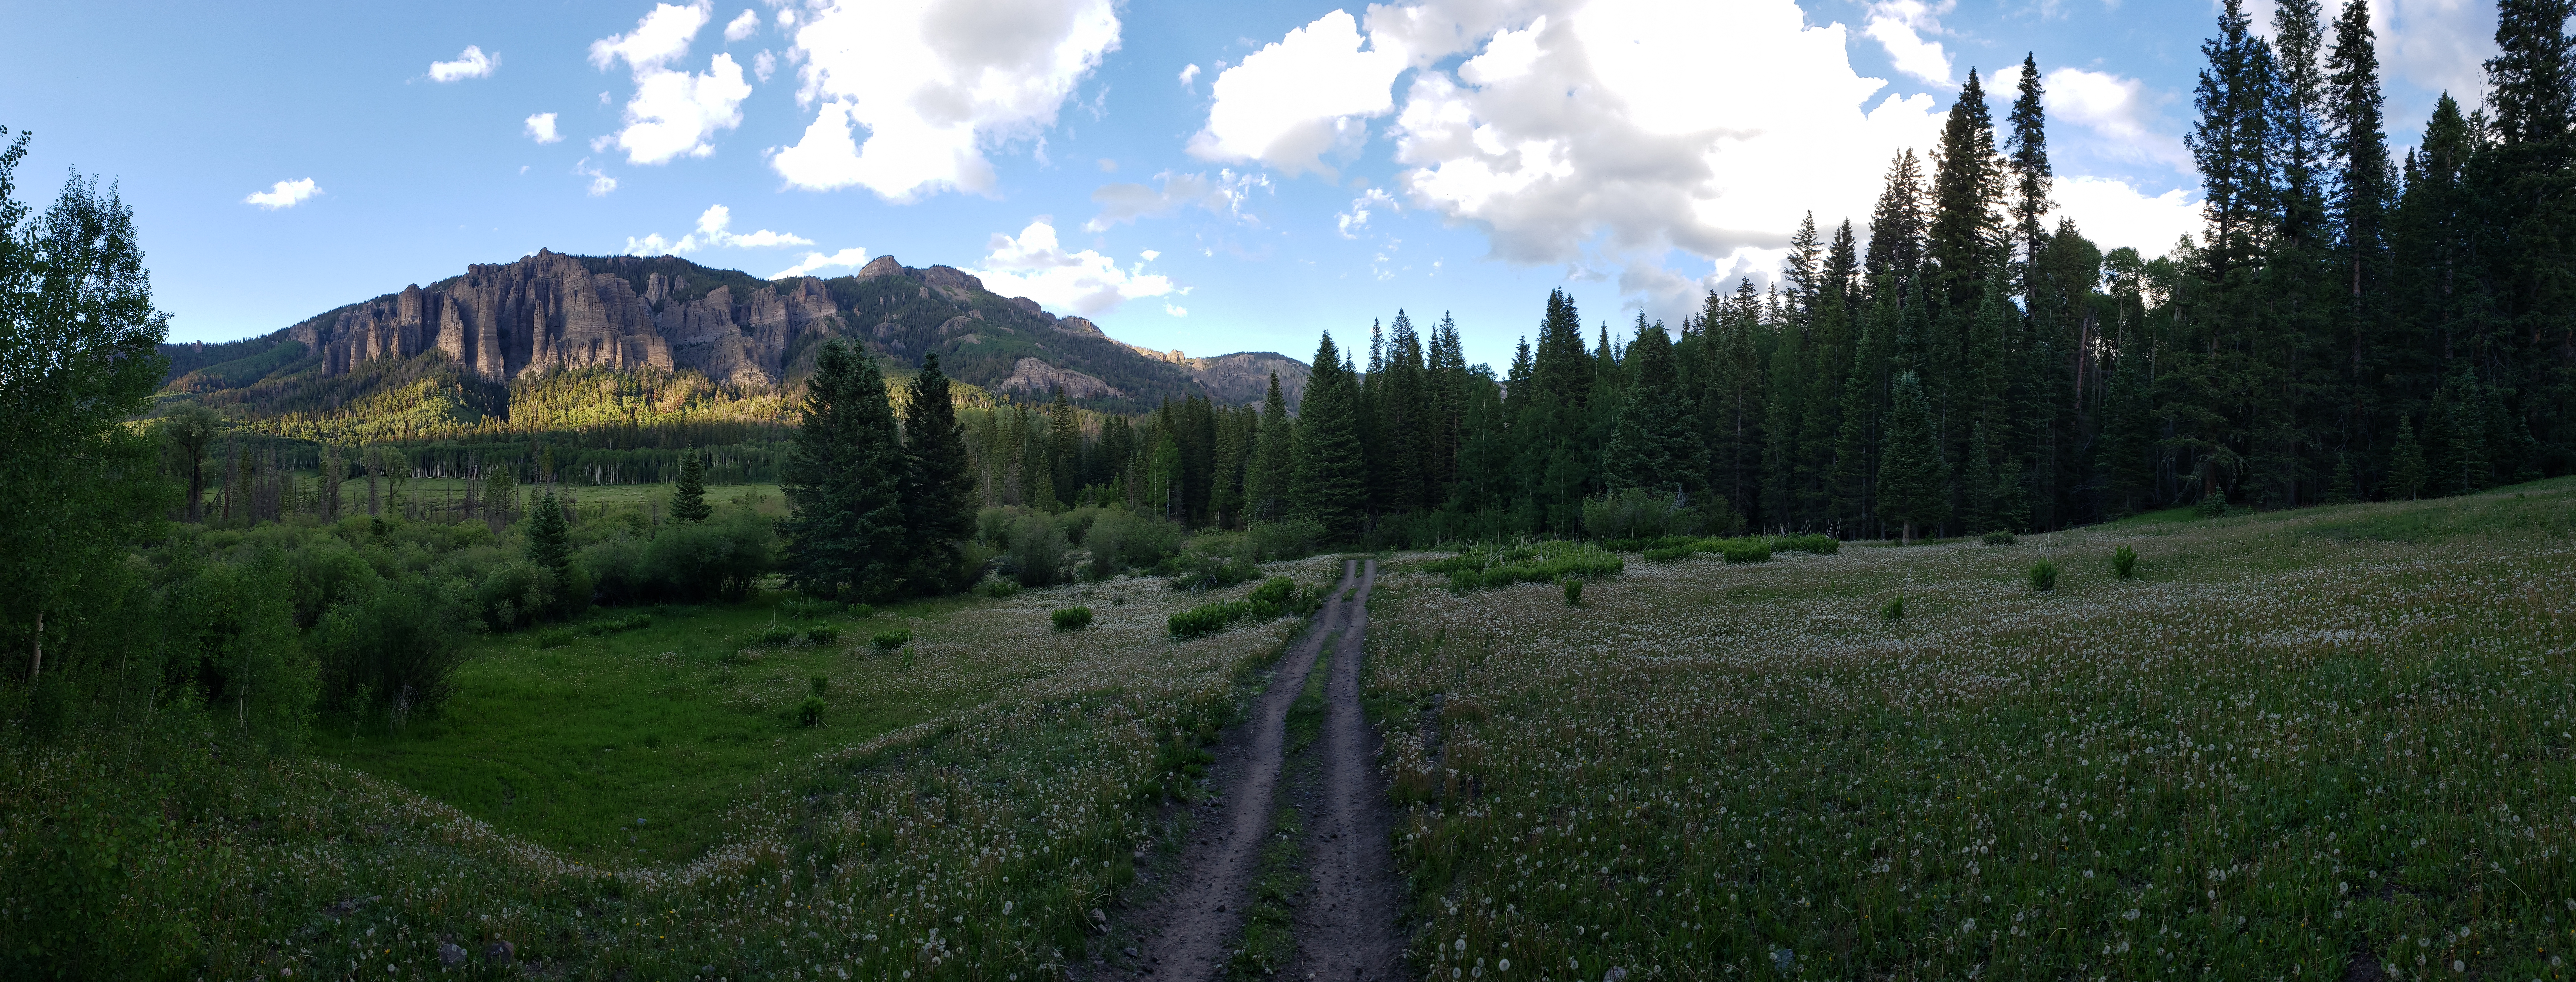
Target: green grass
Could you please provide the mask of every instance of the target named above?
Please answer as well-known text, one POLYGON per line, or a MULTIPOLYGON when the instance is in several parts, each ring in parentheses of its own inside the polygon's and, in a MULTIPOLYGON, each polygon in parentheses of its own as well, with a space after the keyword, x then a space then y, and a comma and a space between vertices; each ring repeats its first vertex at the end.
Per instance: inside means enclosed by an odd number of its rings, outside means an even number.
POLYGON ((1634 567, 1569 609, 1542 585, 1459 594, 1434 574, 1382 575, 1367 678, 1400 806, 1396 856, 1412 892, 1416 972, 1597 977, 1612 967, 1693 966, 1676 977, 1845 979, 2563 978, 2576 933, 2576 480, 2563 479, 2462 498, 2173 520, 2160 514, 2082 531, 2025 536, 2012 550, 1959 542, 1746 565, 1695 560, 1634 567), (2061 568, 2052 593, 2029 590, 2026 565, 2045 559, 2061 568), (2122 545, 2137 550, 2137 580, 2116 579, 2109 558, 2122 545), (1879 613, 1902 590, 1905 618, 1879 613))
MULTIPOLYGON (((538 631, 481 640, 457 677, 458 694, 439 715, 398 732, 380 730, 318 741, 324 755, 434 797, 506 831, 586 860, 620 863, 677 861, 695 856, 715 842, 719 827, 697 819, 720 813, 744 788, 784 761, 802 759, 828 747, 861 741, 982 700, 1019 675, 1013 659, 986 652, 957 652, 911 667, 866 645, 865 635, 920 619, 929 625, 995 614, 980 600, 931 601, 886 608, 870 619, 789 619, 772 597, 749 605, 659 609, 649 627, 541 648, 538 631), (841 626, 839 642, 757 648, 739 665, 747 634, 771 626, 841 626), (795 715, 815 675, 830 679, 823 727, 799 727, 795 715)), ((592 619, 617 620, 624 612, 602 611, 592 619)))

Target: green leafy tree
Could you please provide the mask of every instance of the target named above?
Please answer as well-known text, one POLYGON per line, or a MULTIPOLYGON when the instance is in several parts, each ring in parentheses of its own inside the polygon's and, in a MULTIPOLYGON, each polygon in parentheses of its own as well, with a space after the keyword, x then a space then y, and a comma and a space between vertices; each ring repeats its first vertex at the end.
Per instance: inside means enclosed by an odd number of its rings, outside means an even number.
POLYGON ((28 681, 41 679, 47 640, 62 641, 86 591, 115 577, 126 544, 150 534, 170 500, 168 484, 159 477, 156 444, 117 425, 146 406, 167 364, 156 348, 167 332, 167 315, 155 310, 131 211, 112 188, 102 193, 96 181, 73 177, 52 206, 32 221, 16 196, 15 168, 27 150, 23 134, 0 151, 0 420, 0 582, 0 636, 28 654, 28 681))
POLYGON ((674 486, 670 509, 673 520, 683 522, 702 522, 712 514, 712 507, 706 502, 701 452, 692 450, 682 454, 678 476, 674 486))

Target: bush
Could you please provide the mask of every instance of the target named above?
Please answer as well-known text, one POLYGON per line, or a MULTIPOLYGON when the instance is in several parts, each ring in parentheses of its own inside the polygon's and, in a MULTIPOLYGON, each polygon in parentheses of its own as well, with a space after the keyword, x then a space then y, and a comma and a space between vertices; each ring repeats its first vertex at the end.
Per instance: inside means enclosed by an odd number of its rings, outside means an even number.
POLYGON ((580 635, 568 628, 550 628, 537 633, 535 640, 536 646, 541 649, 552 649, 564 647, 572 643, 580 635))
POLYGON ((1001 599, 1014 596, 1022 589, 1018 583, 1006 579, 994 578, 979 582, 975 588, 975 592, 994 599, 1001 599))
POLYGON ((1425 571, 1449 574, 1452 590, 1490 589, 1522 583, 1553 583, 1571 576, 1594 577, 1612 575, 1624 570, 1624 560, 1616 554, 1584 543, 1545 542, 1507 548, 1474 547, 1455 557, 1426 564, 1425 571))
POLYGON ((637 613, 623 618, 613 618, 594 621, 579 626, 580 633, 589 636, 599 636, 650 627, 651 617, 643 613, 637 613))
POLYGON ((2058 569, 2051 561, 2043 560, 2028 568, 2028 581, 2031 589, 2035 592, 2052 592, 2056 584, 2058 569))
POLYGON ((1789 538, 1774 539, 1774 548, 1783 551, 1802 551, 1817 555, 1834 555, 1839 553, 1839 540, 1831 536, 1820 534, 1810 534, 1789 538))
POLYGON ((1254 564, 1229 557, 1192 551, 1175 558, 1176 570, 1166 582, 1174 589, 1188 591, 1208 590, 1231 586, 1248 581, 1259 574, 1254 564))
POLYGON ((826 599, 790 598, 779 605, 780 611, 790 618, 801 619, 813 619, 832 615, 845 609, 841 604, 826 599))
POLYGON ((1053 610, 1051 617, 1054 627, 1060 630, 1077 630, 1089 625, 1093 618, 1092 611, 1086 606, 1075 606, 1053 610))
POLYGON ((467 617, 417 581, 388 583, 368 597, 335 605, 316 628, 313 649, 319 657, 324 697, 350 714, 383 710, 398 724, 415 713, 435 710, 453 692, 452 675, 463 659, 461 629, 467 617))
POLYGON ((1774 558, 1770 539, 1735 539, 1724 541, 1719 550, 1727 563, 1769 562, 1774 558))
POLYGON ((1264 622, 1292 612, 1307 613, 1320 606, 1321 594, 1303 598, 1290 578, 1282 576, 1269 579, 1242 600, 1209 603, 1172 615, 1168 622, 1170 632, 1176 639, 1184 639, 1225 630, 1239 620, 1264 622))
POLYGON ((1048 587, 1058 581, 1068 549, 1064 533, 1052 519, 1042 515, 1031 514, 1019 517, 1011 528, 1008 556, 1021 585, 1029 587, 1048 587))
POLYGON ((1594 538, 1616 540, 1643 540, 1678 534, 1697 534, 1705 524, 1702 516, 1671 494, 1655 494, 1642 489, 1632 488, 1614 495, 1608 495, 1583 501, 1581 518, 1585 532, 1594 538))
POLYGON ((865 620, 874 617, 877 611, 872 605, 864 603, 853 603, 848 606, 847 611, 852 618, 865 620))
POLYGON ((1644 550, 1643 558, 1648 562, 1663 563, 1675 561, 1689 557, 1695 550, 1687 546, 1651 548, 1644 550))
POLYGON ((819 625, 807 629, 804 636, 808 643, 820 645, 827 645, 836 643, 839 637, 839 631, 837 627, 829 625, 819 625))
POLYGON ((1565 603, 1570 606, 1578 606, 1582 605, 1583 580, 1573 577, 1566 577, 1563 581, 1563 591, 1565 603))
POLYGON ((1906 607, 1905 598, 1901 593, 1883 605, 1880 612, 1883 619, 1890 621, 1897 621, 1903 619, 1906 615, 1906 607))
POLYGON ((2229 501, 2223 489, 2215 489, 2208 495, 2203 497, 2195 507, 2196 514, 2203 518, 2213 518, 2222 517, 2229 512, 2229 501))
POLYGON ((800 726, 810 728, 819 727, 828 704, 819 696, 809 695, 801 703, 797 712, 797 718, 800 726))
POLYGON ((1123 507, 1102 508, 1088 529, 1085 541, 1091 557, 1090 574, 1093 579, 1105 579, 1123 569, 1156 567, 1178 550, 1183 532, 1177 524, 1154 517, 1137 515, 1123 507))
POLYGON ((2017 538, 2012 532, 2005 530, 1994 530, 1984 534, 1982 540, 1985 545, 1994 546, 2012 545, 2017 542, 2017 538))
POLYGON ((2137 555, 2130 546, 2122 545, 2115 550, 2111 562, 2115 576, 2120 579, 2130 579, 2134 578, 2137 555))
POLYGON ((1316 543, 1323 538, 1323 529, 1319 523, 1305 518, 1285 521, 1249 523, 1245 535, 1256 561, 1265 561, 1300 558, 1313 554, 1316 543))
POLYGON ((798 640, 800 632, 793 628, 782 625, 773 624, 754 629, 745 636, 744 645, 748 647, 777 647, 791 644, 798 640))
POLYGON ((871 639, 870 644, 879 651, 892 651, 909 644, 913 638, 912 632, 906 628, 895 628, 877 633, 871 639))

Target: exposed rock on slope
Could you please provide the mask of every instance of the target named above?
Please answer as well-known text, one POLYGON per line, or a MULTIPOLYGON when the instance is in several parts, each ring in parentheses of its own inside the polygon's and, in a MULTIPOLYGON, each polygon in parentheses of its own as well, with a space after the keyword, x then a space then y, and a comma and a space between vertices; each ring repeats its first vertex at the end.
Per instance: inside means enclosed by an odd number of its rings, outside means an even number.
MULTIPOLYGON (((308 355, 261 362, 260 376, 318 369, 320 376, 346 375, 368 361, 441 352, 474 378, 495 383, 554 368, 694 370, 718 382, 747 388, 785 384, 811 364, 806 351, 823 336, 844 336, 910 366, 934 351, 955 378, 990 389, 1043 399, 1061 387, 1069 397, 1106 409, 1132 411, 1195 392, 1227 405, 1258 401, 1274 369, 1292 406, 1301 398, 1308 367, 1273 353, 1251 353, 1202 358, 1146 351, 1118 343, 1086 318, 1048 314, 1034 300, 996 296, 976 277, 951 267, 906 268, 891 256, 878 257, 849 277, 761 280, 736 271, 710 269, 673 257, 576 257, 544 250, 513 263, 470 266, 464 275, 344 307, 297 324, 250 352, 268 352, 280 341, 299 341, 308 355)), ((191 384, 246 384, 241 365, 201 365, 191 384)))

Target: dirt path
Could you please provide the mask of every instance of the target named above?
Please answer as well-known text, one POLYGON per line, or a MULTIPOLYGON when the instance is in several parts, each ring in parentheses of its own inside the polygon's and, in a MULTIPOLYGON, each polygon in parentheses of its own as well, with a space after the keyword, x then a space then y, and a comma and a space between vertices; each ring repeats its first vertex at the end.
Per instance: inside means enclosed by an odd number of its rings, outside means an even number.
POLYGON ((1296 927, 1298 954, 1284 978, 1322 982, 1381 982, 1401 977, 1402 942, 1396 926, 1398 893, 1389 847, 1389 809, 1376 762, 1379 739, 1361 711, 1360 686, 1367 601, 1377 567, 1371 559, 1360 573, 1356 597, 1345 617, 1325 683, 1326 717, 1320 743, 1324 756, 1321 801, 1309 838, 1312 893, 1300 906, 1296 927))
POLYGON ((1170 891, 1126 920, 1142 944, 1134 965, 1138 977, 1184 982, 1217 979, 1241 929, 1251 881, 1271 818, 1282 765, 1286 713, 1299 693, 1326 639, 1338 630, 1355 639, 1356 631, 1344 628, 1347 617, 1364 619, 1365 579, 1358 598, 1345 604, 1340 598, 1359 576, 1348 562, 1332 597, 1281 660, 1237 743, 1220 749, 1219 764, 1221 797, 1197 815, 1197 830, 1182 852, 1170 891))

